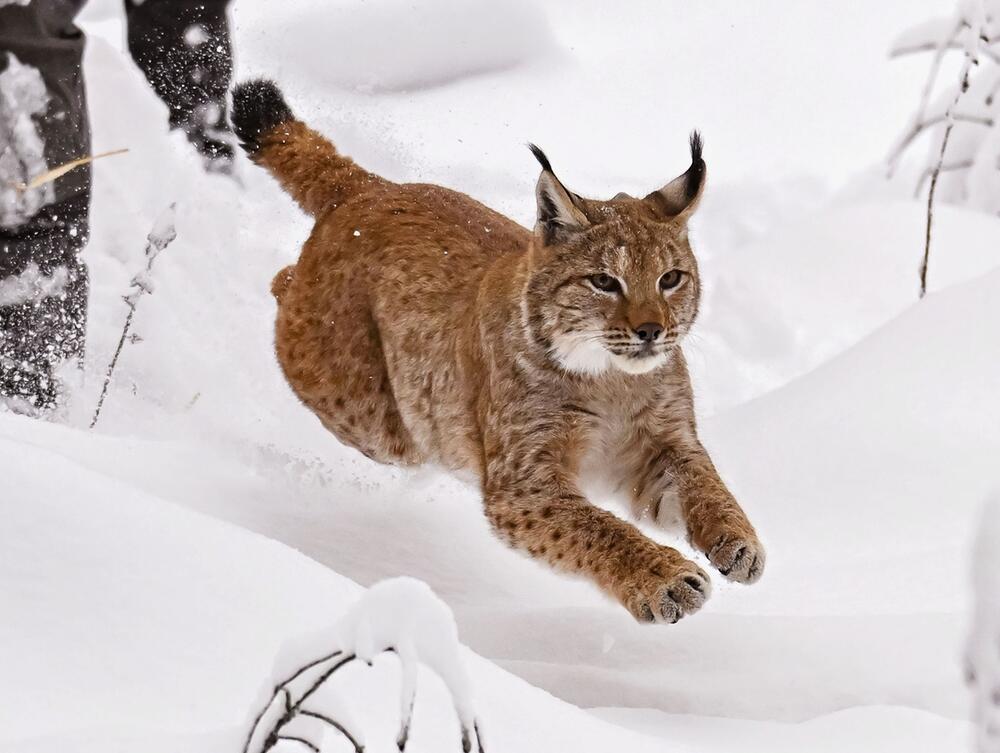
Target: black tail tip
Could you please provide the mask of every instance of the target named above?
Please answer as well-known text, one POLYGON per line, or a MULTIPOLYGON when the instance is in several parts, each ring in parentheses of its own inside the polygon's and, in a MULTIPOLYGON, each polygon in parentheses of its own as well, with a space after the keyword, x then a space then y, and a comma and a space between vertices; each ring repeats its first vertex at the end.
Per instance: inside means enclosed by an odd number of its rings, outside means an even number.
POLYGON ((544 171, 553 172, 550 162, 545 154, 536 144, 528 142, 527 146, 538 161, 544 171))
POLYGON ((253 155, 260 147, 259 138, 279 125, 294 120, 294 116, 284 99, 280 90, 273 81, 265 79, 255 79, 238 84, 233 90, 232 95, 233 102, 231 119, 234 132, 239 139, 244 150, 253 155))
POLYGON ((692 161, 692 163, 698 163, 703 161, 703 148, 704 144, 702 136, 698 130, 692 130, 690 137, 690 146, 692 161))

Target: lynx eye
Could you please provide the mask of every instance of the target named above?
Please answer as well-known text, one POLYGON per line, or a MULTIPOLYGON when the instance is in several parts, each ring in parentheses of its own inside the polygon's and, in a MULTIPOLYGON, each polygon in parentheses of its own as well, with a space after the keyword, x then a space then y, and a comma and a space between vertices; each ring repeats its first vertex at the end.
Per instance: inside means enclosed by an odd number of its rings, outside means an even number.
POLYGON ((661 276, 659 283, 659 288, 663 291, 671 290, 680 285, 684 278, 684 272, 675 269, 668 272, 661 276))
POLYGON ((593 287, 600 291, 605 292, 616 293, 621 292, 621 283, 614 277, 605 273, 600 273, 589 276, 588 280, 593 287))

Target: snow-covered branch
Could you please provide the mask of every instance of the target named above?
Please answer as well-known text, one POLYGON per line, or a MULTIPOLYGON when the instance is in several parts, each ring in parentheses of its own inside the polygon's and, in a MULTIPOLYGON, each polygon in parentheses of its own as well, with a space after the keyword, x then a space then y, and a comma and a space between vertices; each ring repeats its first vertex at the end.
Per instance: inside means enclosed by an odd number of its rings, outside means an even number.
POLYGON ((938 157, 931 174, 928 194, 924 252, 920 270, 920 298, 927 294, 927 277, 931 246, 934 203, 938 181, 942 170, 949 141, 956 122, 955 115, 958 105, 969 89, 969 80, 973 66, 979 65, 979 53, 986 21, 982 0, 969 0, 966 4, 964 23, 966 40, 964 52, 964 60, 959 78, 959 86, 945 114, 945 124, 938 157))
POLYGON ((134 277, 131 283, 131 292, 123 298, 129 309, 118 344, 106 371, 101 391, 90 426, 93 429, 99 419, 109 386, 125 343, 128 337, 139 299, 144 295, 153 291, 151 275, 153 265, 158 255, 176 238, 175 215, 176 203, 171 203, 167 209, 157 218, 152 229, 148 235, 145 250, 145 264, 143 270, 134 277))
MULTIPOLYGON (((451 610, 423 583, 412 578, 396 578, 373 585, 333 628, 304 642, 333 644, 340 647, 302 665, 273 684, 268 702, 254 718, 242 753, 266 753, 284 739, 319 753, 321 737, 325 730, 334 730, 350 743, 356 753, 364 751, 363 738, 344 703, 338 702, 335 709, 320 708, 319 692, 339 671, 358 660, 370 665, 377 655, 395 653, 401 664, 400 719, 396 742, 398 749, 403 752, 409 740, 416 689, 417 666, 421 663, 435 671, 449 689, 460 724, 462 751, 471 753, 474 740, 478 753, 485 753, 480 724, 473 713, 468 679, 460 657, 457 630, 451 610), (297 724, 303 721, 315 724, 297 724)), ((301 653, 305 646, 298 646, 295 653, 301 653)))
POLYGON ((891 54, 895 56, 921 51, 933 51, 930 70, 921 95, 920 103, 910 123, 890 152, 888 160, 889 175, 893 174, 906 151, 925 131, 939 134, 928 162, 919 173, 916 194, 928 183, 925 237, 920 270, 920 298, 926 294, 934 218, 934 208, 942 173, 950 173, 960 180, 957 192, 944 198, 988 205, 991 211, 1000 211, 1000 144, 995 96, 1000 86, 1000 53, 992 47, 1000 42, 1000 29, 995 28, 995 19, 1000 17, 1000 0, 959 0, 955 13, 949 19, 926 22, 905 33, 893 46, 891 54), (932 106, 943 60, 950 50, 961 50, 963 58, 959 74, 955 83, 945 85, 932 106), (958 125, 966 128, 958 154, 948 154, 953 135, 958 125), (981 178, 987 169, 993 174, 985 180, 981 178), (983 70, 984 61, 989 61, 991 70, 983 70), (968 181, 973 174, 977 180, 973 185, 968 181))
POLYGON ((295 740, 318 752, 319 747, 306 739, 282 733, 298 715, 319 720, 342 734, 352 745, 357 753, 362 753, 364 747, 346 726, 319 712, 304 708, 304 704, 339 670, 358 658, 353 654, 345 654, 340 650, 308 663, 298 669, 289 677, 277 685, 268 704, 255 719, 243 749, 243 753, 263 753, 271 749, 282 739, 295 740), (293 688, 297 681, 314 670, 320 673, 296 699, 293 688), (277 707, 281 712, 272 722, 269 718, 277 707))

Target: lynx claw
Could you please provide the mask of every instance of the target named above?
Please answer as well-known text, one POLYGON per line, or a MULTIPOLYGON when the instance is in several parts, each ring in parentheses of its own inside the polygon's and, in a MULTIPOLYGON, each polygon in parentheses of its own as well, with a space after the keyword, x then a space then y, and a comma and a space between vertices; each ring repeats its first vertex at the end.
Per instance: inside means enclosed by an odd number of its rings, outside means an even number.
POLYGON ((732 538, 734 539, 721 538, 708 552, 709 559, 722 575, 734 582, 750 584, 759 580, 764 570, 766 555, 762 545, 755 539, 732 538))
POLYGON ((658 622, 673 624, 685 616, 692 614, 700 609, 711 594, 711 582, 704 572, 692 565, 691 569, 676 574, 670 581, 656 589, 653 598, 640 600, 636 614, 638 621, 647 623, 658 622))

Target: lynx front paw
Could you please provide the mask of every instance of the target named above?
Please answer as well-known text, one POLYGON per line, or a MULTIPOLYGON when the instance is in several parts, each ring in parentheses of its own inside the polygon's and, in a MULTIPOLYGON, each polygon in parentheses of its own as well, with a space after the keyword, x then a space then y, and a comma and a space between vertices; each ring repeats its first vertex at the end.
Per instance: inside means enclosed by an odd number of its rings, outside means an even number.
POLYGON ((654 567, 649 576, 638 587, 627 605, 639 622, 662 622, 673 624, 685 616, 698 611, 711 594, 711 582, 707 574, 694 564, 685 560, 681 566, 673 566, 669 569, 654 567))
POLYGON ((766 556, 764 548, 755 536, 733 535, 722 535, 714 545, 708 549, 707 556, 720 573, 730 580, 741 583, 749 584, 757 581, 763 573, 766 556))

